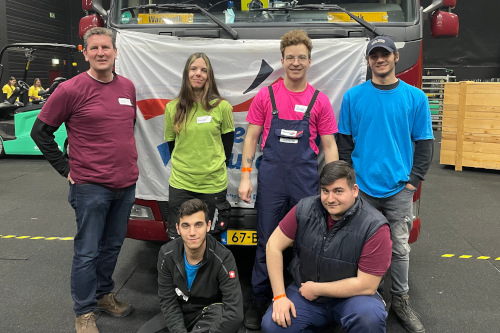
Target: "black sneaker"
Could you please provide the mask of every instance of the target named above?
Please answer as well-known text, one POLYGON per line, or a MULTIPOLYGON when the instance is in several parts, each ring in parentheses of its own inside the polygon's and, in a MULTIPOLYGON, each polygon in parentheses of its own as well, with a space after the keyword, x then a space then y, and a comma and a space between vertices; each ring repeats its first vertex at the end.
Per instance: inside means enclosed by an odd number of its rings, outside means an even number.
POLYGON ((395 312, 399 319, 402 324, 407 331, 413 333, 425 333, 425 329, 418 315, 410 306, 409 300, 409 296, 407 294, 401 296, 393 295, 392 300, 391 309, 395 312))
POLYGON ((262 318, 265 313, 266 309, 267 309, 265 304, 259 302, 253 301, 252 302, 252 303, 248 310, 245 312, 244 325, 247 329, 257 330, 261 328, 261 324, 262 318))

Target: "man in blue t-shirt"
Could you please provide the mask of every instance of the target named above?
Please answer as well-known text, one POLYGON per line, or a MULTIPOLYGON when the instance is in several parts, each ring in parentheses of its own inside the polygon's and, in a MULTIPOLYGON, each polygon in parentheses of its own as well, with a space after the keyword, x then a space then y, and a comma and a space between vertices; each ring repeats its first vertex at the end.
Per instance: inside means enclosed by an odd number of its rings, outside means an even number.
POLYGON ((243 300, 235 260, 231 252, 208 233, 212 222, 208 220, 209 213, 207 205, 199 199, 191 199, 183 203, 179 208, 179 220, 176 227, 180 237, 167 243, 161 247, 158 260, 158 291, 160 302, 161 313, 142 326, 138 333, 181 332, 198 332, 233 333, 237 331, 243 320, 243 300))
POLYGON ((352 163, 355 170, 361 197, 375 207, 380 208, 390 223, 391 235, 393 243, 391 269, 392 285, 391 289, 393 309, 406 329, 410 332, 423 333, 425 329, 416 312, 410 307, 408 293, 409 247, 408 240, 413 221, 412 212, 413 194, 429 168, 433 154, 433 135, 431 118, 427 97, 422 91, 396 78, 395 67, 399 59, 399 53, 393 41, 386 36, 378 36, 369 42, 366 51, 367 61, 372 73, 372 79, 347 91, 342 102, 339 120, 338 148, 340 159, 352 163))

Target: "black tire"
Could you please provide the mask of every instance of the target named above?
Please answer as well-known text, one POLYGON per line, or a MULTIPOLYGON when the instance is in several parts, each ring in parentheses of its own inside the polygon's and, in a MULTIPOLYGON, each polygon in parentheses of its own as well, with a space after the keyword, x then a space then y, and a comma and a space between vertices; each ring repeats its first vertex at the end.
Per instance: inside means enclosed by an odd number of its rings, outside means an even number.
POLYGON ((3 142, 3 141, 0 137, 0 158, 4 157, 6 155, 5 152, 3 142))

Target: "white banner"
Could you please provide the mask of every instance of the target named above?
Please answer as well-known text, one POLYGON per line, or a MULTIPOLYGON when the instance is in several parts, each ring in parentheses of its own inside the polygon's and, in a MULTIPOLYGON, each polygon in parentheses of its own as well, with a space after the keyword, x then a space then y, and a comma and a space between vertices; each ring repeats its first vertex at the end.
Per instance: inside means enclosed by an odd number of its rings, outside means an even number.
MULTIPOLYGON (((233 107, 233 113, 236 130, 232 157, 228 169, 229 182, 228 199, 232 205, 243 207, 253 207, 253 202, 249 206, 238 200, 237 191, 240 179, 241 157, 247 123, 245 119, 251 101, 259 89, 269 85, 284 77, 279 48, 280 40, 243 40, 182 38, 120 30, 117 34, 118 57, 115 67, 117 73, 132 80, 137 89, 138 112, 135 133, 139 158, 138 162, 140 173, 137 184, 136 197, 147 200, 168 201, 168 183, 170 168, 168 147, 164 140, 164 110, 166 103, 178 95, 185 63, 189 55, 195 52, 205 52, 211 61, 220 93, 233 107)), ((366 38, 341 38, 337 39, 313 39, 312 65, 307 74, 308 82, 328 96, 333 106, 337 120, 343 95, 349 88, 365 81, 366 65, 364 54, 367 42, 366 38)), ((252 172, 253 196, 254 201, 257 187, 257 168, 252 172)), ((260 154, 260 143, 256 155, 257 161, 260 154)))

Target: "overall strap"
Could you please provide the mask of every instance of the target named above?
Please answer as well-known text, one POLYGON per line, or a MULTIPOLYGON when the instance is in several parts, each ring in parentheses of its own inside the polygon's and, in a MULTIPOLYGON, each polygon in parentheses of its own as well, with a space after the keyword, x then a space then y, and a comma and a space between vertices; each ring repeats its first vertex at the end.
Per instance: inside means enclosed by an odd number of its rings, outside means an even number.
POLYGON ((272 115, 277 118, 278 116, 278 112, 279 112, 276 106, 275 99, 273 91, 272 86, 268 86, 268 88, 272 105, 273 110, 272 111, 272 115))
POLYGON ((304 118, 310 118, 311 111, 314 104, 316 100, 319 93, 319 90, 316 89, 312 98, 304 115, 304 118))

